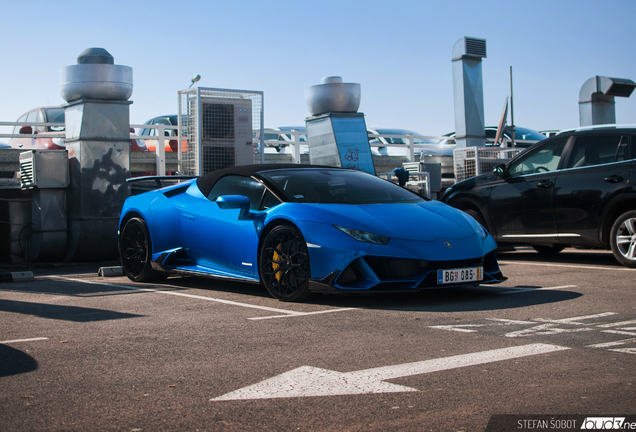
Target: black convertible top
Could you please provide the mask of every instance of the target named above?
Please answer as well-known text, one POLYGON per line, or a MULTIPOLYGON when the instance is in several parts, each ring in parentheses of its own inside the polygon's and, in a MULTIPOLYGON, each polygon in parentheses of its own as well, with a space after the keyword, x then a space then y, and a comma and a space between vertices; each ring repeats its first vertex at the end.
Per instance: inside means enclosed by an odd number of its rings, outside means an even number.
POLYGON ((272 170, 285 169, 300 169, 317 168, 340 169, 345 169, 331 166, 329 166, 298 164, 255 164, 253 165, 246 165, 231 167, 214 171, 198 178, 196 181, 198 187, 203 195, 207 196, 210 192, 212 188, 220 178, 229 175, 255 176, 262 180, 262 177, 257 175, 259 172, 272 170))

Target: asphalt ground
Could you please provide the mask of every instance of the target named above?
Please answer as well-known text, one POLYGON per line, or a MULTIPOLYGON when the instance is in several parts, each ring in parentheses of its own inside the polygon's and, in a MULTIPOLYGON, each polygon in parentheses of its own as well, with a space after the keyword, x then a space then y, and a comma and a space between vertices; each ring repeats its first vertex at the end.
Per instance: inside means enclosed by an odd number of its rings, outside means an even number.
POLYGON ((97 277, 98 264, 33 267, 34 280, 0 283, 0 431, 484 431, 493 415, 510 414, 515 427, 501 430, 533 430, 538 423, 517 423, 540 417, 636 415, 636 271, 619 266, 608 252, 569 249, 547 261, 528 249, 498 254, 502 270, 509 279, 501 285, 430 290, 408 295, 324 295, 305 303, 282 303, 271 298, 261 286, 188 277, 172 277, 160 284, 134 284, 124 277, 97 277))

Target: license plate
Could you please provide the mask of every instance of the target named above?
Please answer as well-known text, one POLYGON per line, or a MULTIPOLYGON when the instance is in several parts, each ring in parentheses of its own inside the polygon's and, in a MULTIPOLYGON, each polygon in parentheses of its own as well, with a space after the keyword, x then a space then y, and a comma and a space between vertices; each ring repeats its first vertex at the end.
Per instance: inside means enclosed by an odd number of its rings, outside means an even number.
POLYGON ((438 270, 438 284, 460 283, 465 282, 472 282, 479 281, 483 280, 483 267, 476 267, 472 268, 450 269, 438 270))

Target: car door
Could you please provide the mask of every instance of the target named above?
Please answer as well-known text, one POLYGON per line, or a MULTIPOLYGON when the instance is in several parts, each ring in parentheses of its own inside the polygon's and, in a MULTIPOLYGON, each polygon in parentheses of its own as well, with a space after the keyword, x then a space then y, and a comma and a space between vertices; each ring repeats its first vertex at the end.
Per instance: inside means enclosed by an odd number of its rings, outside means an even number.
POLYGON ((561 238, 574 245, 600 245, 599 228, 606 204, 613 198, 624 190, 629 177, 632 163, 629 153, 629 136, 619 133, 604 132, 600 133, 590 133, 575 137, 567 163, 557 178, 554 199, 554 207, 557 229, 561 238))
POLYGON ((257 274, 256 249, 258 243, 257 224, 254 218, 239 219, 239 209, 221 209, 215 201, 220 195, 240 195, 247 196, 251 202, 251 210, 259 210, 265 188, 260 182, 248 177, 232 175, 220 178, 210 192, 207 198, 194 201, 183 208, 181 221, 185 242, 190 256, 200 265, 211 269, 219 273, 228 272, 232 274, 241 273, 252 275, 257 274))
POLYGON ((566 137, 534 147, 515 159, 507 166, 503 179, 491 186, 488 204, 488 210, 493 230, 496 234, 496 238, 510 242, 516 241, 534 243, 550 243, 558 239, 552 204, 554 187, 559 172, 562 156, 568 141, 566 137))

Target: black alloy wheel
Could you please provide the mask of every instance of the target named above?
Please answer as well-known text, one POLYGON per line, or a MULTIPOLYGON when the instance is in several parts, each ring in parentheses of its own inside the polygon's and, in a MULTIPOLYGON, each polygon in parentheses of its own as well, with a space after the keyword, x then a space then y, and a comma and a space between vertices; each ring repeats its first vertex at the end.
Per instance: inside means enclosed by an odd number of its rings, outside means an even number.
POLYGON ((262 246, 260 256, 260 266, 261 278, 268 292, 274 297, 282 301, 301 301, 307 299, 311 294, 309 290, 310 266, 308 250, 306 243, 301 233, 294 227, 286 225, 279 225, 267 234, 262 246))
POLYGON ((120 251, 122 267, 123 271, 130 280, 137 282, 149 282, 160 278, 161 274, 151 268, 151 263, 152 251, 150 237, 145 221, 140 218, 131 218, 125 225, 121 234, 120 245, 120 251))
POLYGON ((632 268, 636 268, 636 210, 632 210, 624 213, 618 217, 612 227, 610 234, 610 245, 615 258, 622 265, 632 268))

